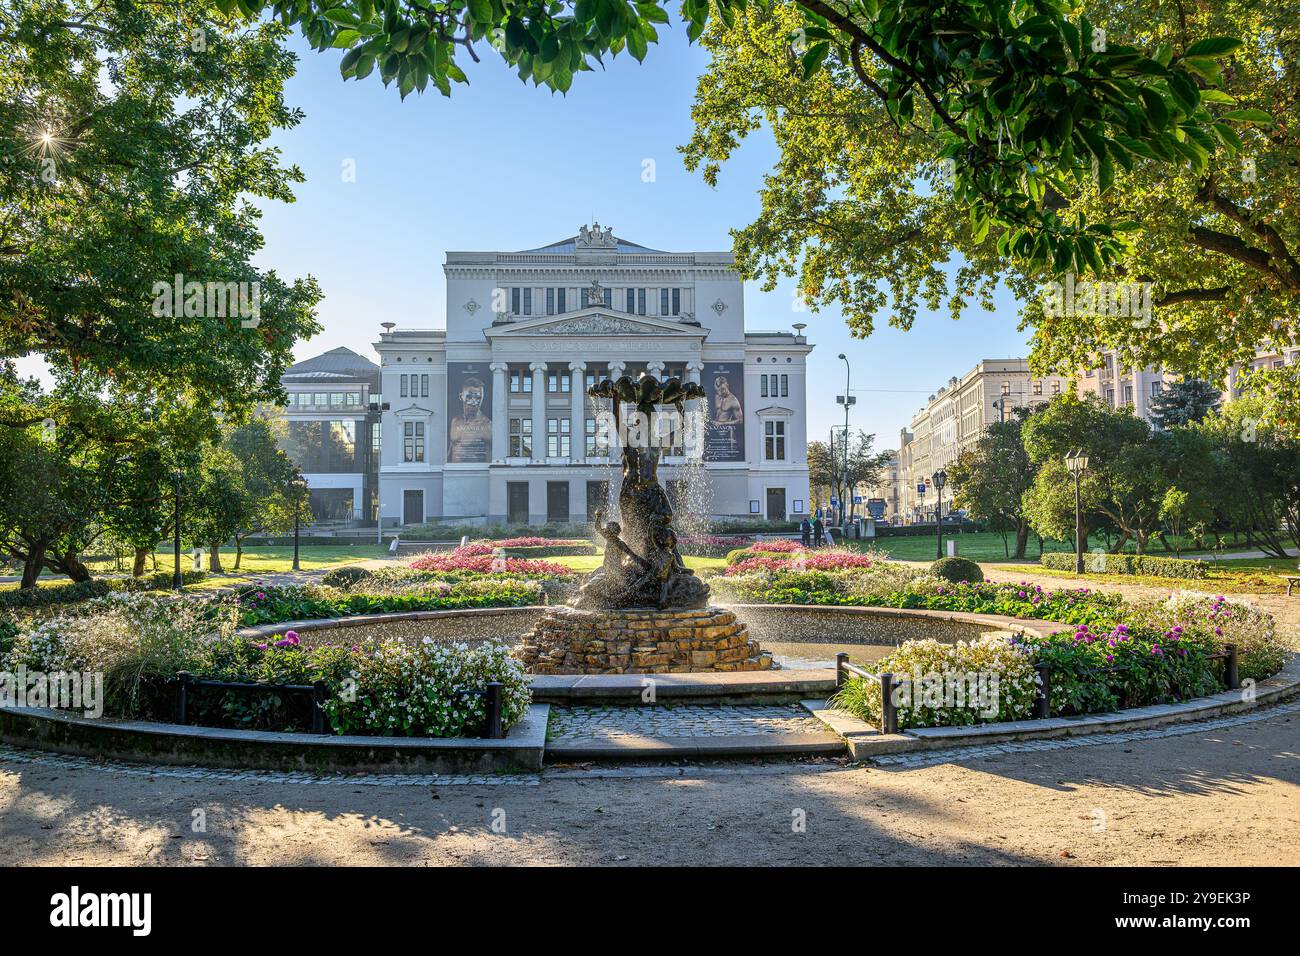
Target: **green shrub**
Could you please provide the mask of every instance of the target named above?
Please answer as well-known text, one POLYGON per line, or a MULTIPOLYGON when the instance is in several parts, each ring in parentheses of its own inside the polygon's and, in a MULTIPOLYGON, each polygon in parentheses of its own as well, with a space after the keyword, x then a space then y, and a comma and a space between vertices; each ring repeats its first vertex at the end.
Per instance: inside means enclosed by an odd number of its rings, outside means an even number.
POLYGON ((489 681, 503 683, 502 717, 507 728, 524 718, 532 695, 522 662, 510 656, 508 647, 497 641, 474 645, 438 643, 428 639, 418 643, 386 641, 352 657, 355 696, 331 695, 324 708, 336 733, 404 736, 457 737, 479 734, 485 718, 484 698, 470 692, 483 689, 489 681))
MULTIPOLYGON (((159 571, 136 578, 116 579, 111 582, 114 590, 139 591, 154 591, 171 590, 173 586, 173 571, 159 571)), ((181 571, 181 577, 182 587, 201 583, 207 578, 207 571, 191 569, 181 571)))
MULTIPOLYGON (((1031 656, 1002 636, 988 636, 974 641, 949 643, 932 640, 908 641, 874 666, 875 673, 893 673, 902 686, 893 694, 900 728, 973 725, 982 722, 1026 719, 1031 715, 1038 688, 1031 656)), ((879 682, 853 678, 830 701, 832 706, 879 725, 881 720, 881 694, 879 682)))
MULTIPOLYGON (((1128 575, 1146 575, 1173 578, 1201 579, 1207 576, 1208 563, 1201 560, 1126 553, 1111 554, 1100 552, 1091 552, 1084 556, 1085 573, 1128 575)), ((1076 566, 1076 556, 1070 552, 1048 552, 1041 555, 1040 562, 1044 568, 1074 572, 1076 566)))
POLYGON ((19 632, 19 627, 17 622, 6 616, 0 616, 0 661, 7 657, 19 632))
POLYGON ((368 569, 356 566, 344 566, 329 571, 321 577, 322 585, 335 588, 350 588, 363 581, 370 580, 373 576, 373 572, 368 569))
POLYGON ((567 543, 545 546, 505 547, 498 549, 503 557, 515 557, 531 559, 540 559, 564 556, 589 556, 599 554, 600 550, 596 545, 589 543, 567 543))
POLYGON ((969 559, 957 556, 948 556, 940 559, 931 564, 929 570, 931 574, 953 583, 972 582, 984 582, 984 576, 979 564, 969 559))
POLYGON ((0 591, 0 608, 34 608, 87 601, 93 599, 103 597, 112 591, 112 583, 102 580, 70 583, 24 589, 16 589, 0 591))
POLYGON ((355 615, 430 610, 446 610, 541 605, 550 601, 547 589, 538 581, 478 575, 455 581, 431 581, 423 586, 377 593, 340 590, 322 586, 248 586, 233 595, 223 595, 207 603, 211 614, 218 615, 233 609, 240 625, 270 624, 298 620, 343 617, 355 615))

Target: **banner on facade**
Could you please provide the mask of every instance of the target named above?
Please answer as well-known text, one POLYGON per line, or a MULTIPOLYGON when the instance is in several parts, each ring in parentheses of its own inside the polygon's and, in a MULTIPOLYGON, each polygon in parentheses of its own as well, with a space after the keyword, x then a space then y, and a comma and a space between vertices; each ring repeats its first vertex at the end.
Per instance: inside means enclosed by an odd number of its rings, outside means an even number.
POLYGON ((447 407, 449 416, 447 462, 452 463, 486 463, 490 461, 493 424, 489 416, 492 406, 492 376, 486 363, 449 363, 447 367, 448 395, 447 407))
POLYGON ((705 434, 704 460, 719 462, 739 462, 745 460, 744 407, 744 370, 742 363, 704 363, 702 379, 708 405, 708 421, 705 434))

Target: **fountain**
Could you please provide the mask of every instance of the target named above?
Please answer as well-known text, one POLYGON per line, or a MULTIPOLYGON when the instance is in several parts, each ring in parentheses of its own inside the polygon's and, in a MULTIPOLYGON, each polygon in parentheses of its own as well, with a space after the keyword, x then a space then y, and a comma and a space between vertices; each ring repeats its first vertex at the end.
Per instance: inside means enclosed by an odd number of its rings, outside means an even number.
POLYGON ((745 625, 729 610, 708 606, 709 586, 686 567, 678 550, 671 505, 658 476, 659 449, 653 427, 660 405, 674 406, 679 424, 685 420, 684 402, 705 396, 700 385, 671 378, 663 381, 644 373, 637 381, 628 376, 600 382, 588 389, 589 396, 612 401, 615 428, 621 438, 622 482, 618 500, 621 523, 596 514, 595 529, 606 540, 602 566, 590 574, 569 605, 548 610, 526 637, 517 653, 530 672, 539 674, 638 673, 758 670, 772 668, 772 658, 751 641, 745 625), (624 429, 620 412, 624 404, 636 407, 635 429, 624 429))

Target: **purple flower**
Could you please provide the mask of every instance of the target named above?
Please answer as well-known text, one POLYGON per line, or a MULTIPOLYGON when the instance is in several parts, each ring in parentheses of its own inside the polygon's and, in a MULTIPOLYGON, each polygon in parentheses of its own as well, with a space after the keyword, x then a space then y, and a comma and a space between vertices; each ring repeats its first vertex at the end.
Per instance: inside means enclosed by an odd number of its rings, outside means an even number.
POLYGON ((1163 652, 1159 645, 1157 644, 1152 646, 1151 653, 1155 655, 1163 656, 1163 652))
POLYGON ((1107 654, 1106 659, 1108 663, 1113 663, 1115 657, 1111 654, 1107 654))

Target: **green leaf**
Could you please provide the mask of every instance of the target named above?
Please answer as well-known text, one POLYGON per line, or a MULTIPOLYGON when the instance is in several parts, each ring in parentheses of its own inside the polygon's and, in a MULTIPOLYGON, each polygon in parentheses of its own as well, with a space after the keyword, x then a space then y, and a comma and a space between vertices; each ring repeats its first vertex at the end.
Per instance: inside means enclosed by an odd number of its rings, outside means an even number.
POLYGON ((1159 129, 1165 128, 1169 121, 1169 112, 1163 98, 1159 93, 1152 89, 1145 87, 1139 90, 1139 95, 1147 109, 1148 115, 1153 126, 1159 129))
POLYGON ((1236 38, 1224 36, 1201 39, 1192 44, 1186 51, 1185 56, 1190 57, 1216 56, 1235 51, 1243 45, 1242 41, 1236 38))
POLYGON ((1273 120, 1271 115, 1261 110, 1251 108, 1229 111, 1219 118, 1223 120, 1251 123, 1257 125, 1272 125, 1273 120))
POLYGON ((803 56, 802 63, 802 74, 805 81, 809 80, 822 66, 829 52, 830 43, 823 41, 812 45, 803 56))
POLYGON ((648 46, 644 37, 637 26, 629 30, 627 35, 628 49, 629 53, 639 62, 643 61, 648 51, 648 46))
POLYGON ((336 7, 328 10, 323 13, 324 18, 337 25, 354 27, 359 24, 359 19, 351 10, 340 7, 336 7))
POLYGON ((1200 100, 1200 91, 1194 82, 1183 72, 1176 71, 1170 73, 1167 78, 1168 87, 1175 100, 1184 113, 1190 115, 1198 107, 1200 100))
POLYGON ((469 0, 469 6, 470 12, 476 22, 487 25, 494 22, 491 0, 469 0))
POLYGON ((1220 90, 1214 89, 1206 89, 1199 91, 1201 101, 1206 103, 1229 104, 1236 104, 1236 98, 1220 90))

